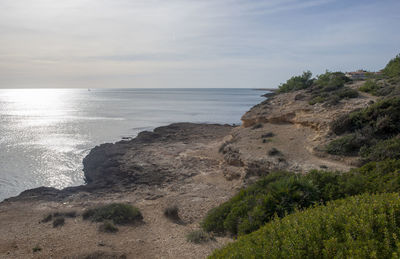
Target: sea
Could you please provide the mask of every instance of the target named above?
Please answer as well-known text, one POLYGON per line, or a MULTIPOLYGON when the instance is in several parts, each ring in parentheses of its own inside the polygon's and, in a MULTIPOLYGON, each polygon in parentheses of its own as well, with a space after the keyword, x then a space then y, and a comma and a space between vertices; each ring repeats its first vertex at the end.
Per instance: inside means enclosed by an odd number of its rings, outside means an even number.
POLYGON ((18 194, 24 190, 42 186, 62 188, 84 184, 84 180, 82 160, 93 147, 102 143, 119 141, 123 138, 132 138, 142 131, 176 122, 239 124, 241 116, 254 105, 265 99, 260 96, 266 92, 250 89, 0 89, 0 201, 18 194))

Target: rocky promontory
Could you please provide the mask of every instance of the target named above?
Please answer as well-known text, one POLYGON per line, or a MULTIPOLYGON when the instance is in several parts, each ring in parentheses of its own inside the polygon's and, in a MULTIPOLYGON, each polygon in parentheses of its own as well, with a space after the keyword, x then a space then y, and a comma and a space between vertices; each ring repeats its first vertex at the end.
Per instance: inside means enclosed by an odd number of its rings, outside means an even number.
MULTIPOLYGON (((228 237, 215 237, 214 241, 198 245, 186 241, 187 233, 198 228, 201 220, 209 210, 227 200, 241 188, 271 171, 288 170, 303 173, 311 169, 347 170, 353 166, 354 160, 328 155, 320 150, 333 137, 329 126, 333 119, 354 109, 366 107, 375 98, 363 93, 357 98, 342 100, 335 107, 321 103, 310 105, 307 90, 276 95, 269 95, 267 100, 255 106, 242 117, 243 125, 238 127, 228 125, 179 123, 157 128, 153 131, 141 132, 135 139, 104 144, 93 148, 83 161, 86 184, 61 190, 43 187, 26 191, 17 197, 8 199, 0 204, 0 255, 5 258, 202 258, 232 239, 228 237), (74 211, 80 216, 86 208, 114 202, 133 204, 143 212, 144 224, 137 226, 123 226, 117 234, 98 233, 95 223, 88 223, 79 217, 68 219, 62 228, 54 228, 42 222, 44 215, 57 211, 74 211), (164 217, 163 210, 169 206, 178 206, 180 223, 173 222, 164 217), (32 252, 35 246, 40 246, 40 251, 32 252)), ((359 87, 358 82, 348 86, 355 88, 359 87)))

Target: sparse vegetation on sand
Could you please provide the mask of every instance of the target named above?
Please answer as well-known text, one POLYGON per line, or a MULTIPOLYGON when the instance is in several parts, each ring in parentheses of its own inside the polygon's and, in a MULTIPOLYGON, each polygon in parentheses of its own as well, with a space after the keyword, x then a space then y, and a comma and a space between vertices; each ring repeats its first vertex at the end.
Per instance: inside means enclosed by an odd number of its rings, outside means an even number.
POLYGON ((173 205, 166 207, 164 210, 164 216, 171 220, 171 221, 176 222, 180 222, 181 220, 179 216, 179 209, 177 205, 173 205))
POLYGON ((65 220, 64 216, 58 216, 54 218, 53 222, 53 226, 54 228, 63 226, 65 224, 65 220))
POLYGON ((142 220, 143 217, 139 209, 128 204, 116 203, 106 205, 97 207, 86 210, 82 215, 84 220, 91 220, 95 222, 101 222, 106 220, 110 220, 115 224, 132 224, 142 220))
POLYGON ((197 244, 204 243, 210 241, 215 239, 210 235, 211 234, 205 232, 202 230, 195 230, 190 232, 189 232, 186 237, 187 241, 190 242, 197 244))
POLYGON ((99 227, 99 231, 101 232, 110 233, 114 233, 118 231, 118 228, 114 225, 113 221, 109 220, 105 220, 99 227))

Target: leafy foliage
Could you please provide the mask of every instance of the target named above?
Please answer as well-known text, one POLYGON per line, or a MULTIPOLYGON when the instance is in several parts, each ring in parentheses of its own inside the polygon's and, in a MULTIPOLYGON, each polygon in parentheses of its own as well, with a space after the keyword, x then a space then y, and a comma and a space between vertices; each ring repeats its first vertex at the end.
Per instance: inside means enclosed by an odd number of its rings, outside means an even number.
POLYGON ((297 209, 306 208, 315 204, 345 197, 364 193, 389 192, 400 190, 400 160, 387 160, 380 162, 371 162, 358 169, 352 170, 346 173, 319 171, 312 171, 306 175, 302 175, 286 172, 282 172, 272 173, 247 188, 242 190, 236 195, 228 201, 209 211, 201 225, 204 230, 208 232, 215 232, 221 234, 230 233, 234 235, 242 235, 255 231, 274 217, 283 217, 297 209))
POLYGON ((319 75, 317 79, 314 82, 311 88, 308 90, 311 94, 311 99, 309 102, 310 105, 313 105, 317 103, 323 103, 325 102, 331 105, 337 104, 341 99, 348 98, 354 98, 358 97, 358 91, 355 90, 343 85, 351 80, 341 72, 331 72, 327 71, 326 73, 319 75))
POLYGON ((379 90, 382 88, 374 80, 368 79, 359 89, 360 91, 372 94, 372 95, 376 96, 380 95, 379 92, 379 90))
POLYGON ((399 136, 385 140, 382 140, 376 143, 376 144, 369 147, 365 146, 360 150, 360 154, 364 161, 380 161, 388 158, 395 159, 400 159, 400 134, 399 136))
MULTIPOLYGON (((339 135, 346 133, 351 133, 329 143, 326 147, 327 152, 332 154, 349 155, 358 154, 361 148, 365 150, 364 154, 371 153, 373 152, 371 151, 366 152, 369 147, 374 148, 372 147, 381 141, 392 138, 400 133, 400 97, 390 97, 382 100, 364 109, 353 112, 347 115, 342 116, 332 123, 331 127, 333 132, 339 135)), ((393 157, 389 155, 385 157, 380 156, 380 160, 393 157)), ((382 146, 375 146, 378 148, 382 146)))
POLYGON ((125 224, 134 223, 143 219, 143 217, 139 209, 128 204, 114 203, 86 210, 83 214, 83 219, 89 219, 96 222, 101 222, 106 220, 110 220, 116 224, 125 224))
POLYGON ((220 250, 215 251, 209 258, 398 258, 400 254, 400 243, 398 239, 400 232, 400 194, 383 194, 375 195, 365 194, 331 202, 324 206, 320 206, 290 215, 282 219, 275 219, 257 231, 244 237, 220 250))
POLYGON ((389 61, 389 62, 383 70, 383 73, 387 76, 392 78, 396 77, 400 77, 400 54, 393 59, 389 61))
POLYGON ((300 76, 294 76, 287 80, 286 83, 280 85, 278 91, 278 93, 284 93, 299 90, 305 89, 309 88, 312 84, 313 83, 312 74, 310 71, 306 71, 300 76))

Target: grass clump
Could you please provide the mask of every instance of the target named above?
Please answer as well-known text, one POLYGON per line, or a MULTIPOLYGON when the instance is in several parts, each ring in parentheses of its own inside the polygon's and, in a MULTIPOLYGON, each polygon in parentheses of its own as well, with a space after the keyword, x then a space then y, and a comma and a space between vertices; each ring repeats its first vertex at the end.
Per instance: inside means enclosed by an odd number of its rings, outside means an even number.
POLYGON ((53 222, 53 226, 54 228, 63 226, 65 223, 65 218, 62 216, 58 216, 54 218, 53 222))
POLYGON ((99 230, 100 232, 111 233, 115 233, 119 230, 118 229, 111 220, 106 220, 99 226, 99 230))
POLYGON ((181 220, 179 216, 179 210, 178 206, 174 205, 170 206, 169 206, 164 209, 164 216, 171 220, 175 222, 180 222, 181 220))
POLYGON ((52 221, 53 217, 53 214, 51 213, 47 215, 39 222, 44 223, 46 223, 52 221))
POLYGON ((198 244, 207 242, 211 240, 214 240, 214 238, 207 233, 202 230, 194 230, 187 234, 186 237, 187 241, 193 243, 198 244))
POLYGON ((115 203, 110 204, 86 210, 82 215, 85 220, 89 219, 95 222, 103 222, 101 221, 109 220, 116 224, 130 224, 134 223, 143 219, 143 217, 139 209, 128 204, 115 203))
POLYGON ((400 234, 400 198, 399 194, 383 194, 375 195, 366 194, 359 196, 351 197, 346 199, 330 202, 325 206, 320 206, 290 215, 282 219, 276 219, 266 225, 259 230, 238 240, 222 249, 215 251, 209 258, 398 258, 400 250, 400 243, 397 238, 400 234))

